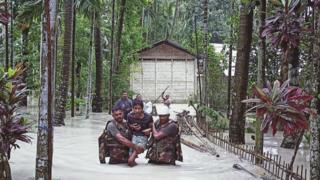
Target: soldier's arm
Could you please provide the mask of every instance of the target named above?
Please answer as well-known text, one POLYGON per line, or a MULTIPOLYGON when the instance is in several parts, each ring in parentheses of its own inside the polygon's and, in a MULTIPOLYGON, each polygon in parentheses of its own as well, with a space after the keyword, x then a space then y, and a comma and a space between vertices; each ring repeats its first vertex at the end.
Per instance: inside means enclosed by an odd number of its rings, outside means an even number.
POLYGON ((153 137, 157 140, 159 140, 165 137, 167 135, 161 131, 157 131, 154 124, 153 125, 152 129, 153 137))
POLYGON ((143 152, 143 148, 134 144, 126 138, 123 136, 122 136, 120 132, 113 123, 110 123, 107 127, 107 131, 110 132, 111 135, 119 142, 123 145, 134 149, 135 150, 139 153, 143 152), (142 148, 142 152, 141 150, 142 148))
POLYGON ((178 128, 176 124, 175 123, 171 123, 166 127, 164 128, 159 131, 158 132, 153 124, 153 126, 152 130, 155 139, 158 140, 163 138, 167 136, 173 136, 177 134, 178 132, 178 128))
POLYGON ((143 147, 141 147, 137 145, 134 144, 123 136, 122 137, 121 133, 117 133, 115 136, 115 137, 119 143, 120 142, 123 146, 124 145, 131 148, 135 150, 139 153, 142 153, 144 151, 143 147))

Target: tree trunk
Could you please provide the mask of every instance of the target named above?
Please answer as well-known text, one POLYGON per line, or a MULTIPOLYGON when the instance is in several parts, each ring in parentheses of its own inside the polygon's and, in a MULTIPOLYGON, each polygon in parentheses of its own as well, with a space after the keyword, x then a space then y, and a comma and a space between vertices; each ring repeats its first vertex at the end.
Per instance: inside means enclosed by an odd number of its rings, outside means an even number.
POLYGON ((35 180, 52 180, 52 166, 53 146, 53 142, 52 111, 53 108, 52 103, 52 61, 51 63, 52 57, 52 32, 54 27, 56 15, 57 1, 55 0, 43 0, 44 6, 44 11, 42 21, 41 53, 40 65, 41 63, 41 82, 40 86, 39 107, 39 117, 38 126, 37 147, 36 169, 35 180))
MULTIPOLYGON (((74 103, 75 83, 75 76, 74 78, 75 72, 75 44, 76 22, 76 9, 74 5, 73 9, 73 20, 72 27, 73 25, 72 32, 73 30, 72 37, 72 51, 71 62, 72 60, 71 67, 71 117, 74 117, 74 109, 75 111, 74 105, 75 101, 74 103)), ((74 4, 76 3, 76 0, 74 0, 74 4)))
POLYGON ((290 82, 289 82, 291 86, 299 86, 299 48, 297 47, 295 48, 289 49, 288 58, 288 67, 289 69, 288 74, 288 78, 290 82))
MULTIPOLYGON (((198 34, 197 23, 197 19, 195 15, 194 17, 194 25, 195 41, 195 45, 197 56, 197 78, 199 90, 198 91, 199 99, 199 103, 202 107, 203 103, 202 88, 202 82, 200 74, 200 67, 199 58, 202 58, 200 57, 199 56, 198 38, 198 34)), ((197 115, 197 120, 200 121, 201 121, 200 115, 197 115)))
POLYGON ((174 31, 175 26, 177 17, 178 16, 179 8, 179 0, 176 0, 175 9, 174 17, 173 18, 172 23, 171 30, 167 38, 165 39, 170 39, 171 38, 174 31))
MULTIPOLYGON (((297 152, 299 148, 300 143, 302 140, 304 134, 304 130, 300 130, 297 134, 298 134, 298 139, 297 137, 296 142, 294 146, 294 153, 292 157, 289 165, 288 168, 289 171, 293 171, 293 167, 295 160, 297 152)), ((289 180, 290 174, 288 173, 286 177, 286 180, 289 180)))
POLYGON ((66 110, 66 105, 68 97, 69 78, 70 76, 70 67, 72 52, 72 42, 73 22, 72 24, 73 18, 73 0, 66 0, 64 6, 65 10, 64 25, 65 26, 64 37, 63 59, 63 65, 61 73, 62 75, 62 79, 61 84, 59 88, 60 95, 59 99, 57 103, 57 107, 54 124, 57 126, 65 125, 64 121, 66 110))
MULTIPOLYGON (((76 69, 75 70, 77 81, 77 87, 76 96, 79 100, 81 97, 82 88, 81 85, 81 61, 77 61, 76 69)), ((80 110, 79 103, 76 103, 76 111, 79 111, 80 110)))
MULTIPOLYGON (((233 46, 234 40, 233 33, 234 35, 233 27, 233 23, 231 23, 230 26, 230 39, 229 46, 228 69, 228 82, 227 99, 227 116, 228 120, 230 118, 231 100, 231 92, 232 86, 231 88, 232 74, 232 70, 233 52, 233 46)), ((234 12, 234 4, 235 4, 234 0, 232 1, 231 14, 232 16, 234 12)))
POLYGON ((103 64, 101 56, 101 38, 100 21, 100 17, 99 13, 96 13, 95 17, 94 36, 95 55, 96 63, 96 75, 95 90, 95 94, 93 98, 92 107, 92 111, 95 112, 102 112, 102 97, 103 77, 103 64))
POLYGON ((114 64, 115 72, 118 72, 120 64, 121 48, 121 41, 123 26, 124 26, 125 8, 126 4, 126 0, 121 0, 120 3, 120 11, 118 25, 116 37, 115 42, 114 60, 114 64))
MULTIPOLYGON (((299 72, 299 49, 297 46, 296 48, 292 48, 288 49, 287 56, 288 68, 288 76, 286 80, 289 79, 289 82, 291 86, 299 86, 299 78, 298 80, 299 72)), ((299 137, 299 133, 297 132, 298 133, 294 133, 291 135, 284 136, 284 138, 281 144, 282 149, 283 148, 294 149, 296 142, 299 137)), ((301 143, 299 142, 298 142, 299 144, 301 143)))
POLYGON ((114 55, 114 30, 115 12, 115 0, 112 0, 112 17, 111 32, 110 49, 110 60, 109 77, 109 106, 108 111, 109 109, 109 114, 111 114, 112 107, 113 105, 113 100, 112 102, 113 96, 113 75, 114 55))
POLYGON ((315 81, 316 86, 315 99, 313 102, 313 107, 317 109, 318 116, 310 120, 310 132, 311 136, 310 145, 310 179, 320 179, 320 116, 320 95, 319 97, 320 91, 320 32, 318 28, 318 26, 320 23, 320 16, 319 12, 314 12, 314 17, 315 21, 314 26, 315 32, 313 52, 313 63, 315 66, 315 71, 316 69, 315 76, 316 76, 315 81))
MULTIPOLYGON (((56 105, 56 94, 57 96, 56 87, 56 83, 57 85, 56 78, 56 71, 58 52, 58 45, 59 33, 61 28, 60 17, 59 18, 55 15, 56 18, 54 20, 52 19, 50 24, 52 29, 54 26, 54 32, 52 32, 51 40, 52 42, 52 79, 53 83, 52 88, 52 106, 53 108, 52 113, 52 117, 53 121, 55 119, 56 105), (57 22, 59 23, 56 23, 57 22)), ((56 8, 58 11, 58 3, 56 3, 56 8)), ((59 14, 56 12, 50 12, 55 14, 59 14)))
POLYGON ((92 84, 92 64, 94 53, 93 55, 94 47, 94 30, 95 22, 94 24, 95 18, 95 14, 93 14, 92 21, 92 27, 90 35, 91 36, 90 45, 91 48, 89 52, 88 69, 88 73, 87 88, 86 97, 87 95, 86 102, 86 113, 85 118, 88 119, 89 119, 90 108, 91 106, 91 102, 92 84))
POLYGON ((2 147, 2 143, 1 142, 3 141, 1 135, 0 138, 0 179, 3 180, 10 180, 12 179, 11 174, 10 165, 8 161, 8 159, 6 155, 6 154, 1 147, 2 147))
MULTIPOLYGON (((319 115, 320 111, 318 111, 318 116, 314 117, 310 117, 312 118, 310 121, 310 133, 311 135, 310 140, 310 179, 320 179, 320 138, 320 120, 319 115)), ((312 103, 315 104, 315 102, 312 103)))
MULTIPOLYGON (((10 24, 6 24, 5 27, 5 71, 8 71, 9 67, 9 34, 8 25, 10 24)), ((7 14, 8 10, 8 4, 7 0, 5 0, 5 11, 7 14)))
POLYGON ((235 72, 235 96, 233 104, 232 115, 230 121, 230 128, 229 132, 230 142, 238 144, 245 144, 245 119, 244 114, 246 109, 246 105, 240 101, 246 99, 248 80, 248 72, 250 55, 251 47, 252 36, 253 18, 253 9, 246 9, 244 4, 242 4, 240 12, 240 20, 239 35, 237 51, 237 58, 235 72))
MULTIPOLYGON (((24 68, 26 68, 26 72, 25 70, 22 77, 23 84, 24 83, 28 84, 27 83, 26 79, 28 75, 28 65, 27 60, 28 62, 28 57, 27 57, 29 53, 28 46, 29 35, 30 25, 28 24, 23 24, 22 30, 21 32, 22 50, 22 56, 24 68)), ((25 96, 21 102, 21 106, 27 107, 27 96, 25 96)))
POLYGON ((208 93, 209 93, 208 88, 208 66, 209 62, 208 55, 208 45, 209 41, 208 36, 208 0, 204 0, 204 8, 203 13, 204 33, 204 52, 205 56, 204 63, 204 84, 203 82, 204 88, 203 86, 204 92, 203 90, 204 101, 203 101, 205 106, 208 106, 209 98, 208 93))
MULTIPOLYGON (((258 69, 257 84, 259 88, 263 88, 265 80, 265 72, 266 52, 266 39, 264 38, 260 38, 259 40, 258 59, 258 69)), ((260 129, 261 125, 261 118, 257 117, 256 121, 255 136, 255 151, 256 153, 263 154, 263 134, 260 129)), ((266 15, 266 0, 260 0, 260 8, 259 12, 260 16, 259 29, 259 33, 261 34, 265 25, 266 15)), ((258 164, 261 163, 261 159, 257 159, 256 163, 258 164)))
POLYGON ((10 22, 10 64, 11 68, 14 68, 15 64, 14 66, 14 30, 13 32, 14 21, 13 16, 14 18, 14 7, 13 7, 14 5, 13 0, 11 0, 10 3, 10 11, 11 9, 10 15, 11 13, 10 22))

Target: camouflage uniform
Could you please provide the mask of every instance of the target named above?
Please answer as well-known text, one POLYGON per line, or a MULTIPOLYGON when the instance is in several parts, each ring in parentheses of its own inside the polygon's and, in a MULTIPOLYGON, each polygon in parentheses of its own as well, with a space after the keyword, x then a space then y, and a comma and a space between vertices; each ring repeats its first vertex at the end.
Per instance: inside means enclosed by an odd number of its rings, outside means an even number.
MULTIPOLYGON (((182 162, 183 158, 181 149, 180 136, 179 133, 176 134, 172 136, 167 136, 159 140, 155 140, 152 136, 146 157, 150 159, 149 163, 164 164, 175 164, 176 159, 177 160, 182 162)), ((176 123, 175 121, 170 120, 165 127, 161 127, 159 122, 158 120, 155 124, 155 128, 159 131, 167 126, 171 123, 176 123)), ((178 129, 178 127, 177 123, 177 127, 178 129)))
POLYGON ((113 137, 111 133, 107 131, 107 127, 109 123, 113 123, 120 132, 122 136, 131 141, 131 132, 130 132, 126 122, 122 123, 118 123, 114 120, 108 122, 105 129, 103 133, 99 138, 99 155, 100 163, 105 163, 105 157, 110 157, 109 162, 109 164, 127 163, 128 162, 129 154, 129 147, 126 146, 117 141, 115 137, 113 137))

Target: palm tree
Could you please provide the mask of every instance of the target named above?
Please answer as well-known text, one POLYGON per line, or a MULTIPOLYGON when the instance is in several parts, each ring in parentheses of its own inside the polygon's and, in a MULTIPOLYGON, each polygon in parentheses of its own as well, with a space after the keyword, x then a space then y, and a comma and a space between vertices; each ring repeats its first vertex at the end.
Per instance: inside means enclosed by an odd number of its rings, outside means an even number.
MULTIPOLYGON (((26 79, 28 75, 28 59, 29 51, 28 47, 29 41, 29 31, 32 25, 32 21, 37 18, 41 16, 42 8, 42 2, 40 1, 22 1, 20 5, 19 10, 17 13, 17 17, 16 17, 18 24, 19 22, 19 27, 21 31, 21 39, 22 45, 21 52, 23 64, 25 66, 26 70, 24 73, 23 78, 24 83, 26 83, 26 79)), ((23 106, 27 106, 27 96, 26 96, 21 104, 23 106)))
MULTIPOLYGON (((227 107, 227 116, 228 120, 230 118, 231 100, 231 90, 232 72, 232 68, 233 54, 233 50, 234 36, 233 23, 230 23, 230 39, 229 46, 228 63, 228 83, 227 98, 227 102, 228 106, 227 107)), ((233 15, 234 11, 234 6, 235 2, 236 1, 232 0, 231 5, 231 16, 233 15)))
MULTIPOLYGON (((9 66, 9 34, 8 30, 9 32, 8 28, 9 24, 8 21, 6 25, 5 23, 5 70, 8 70, 9 66)), ((5 13, 8 13, 8 4, 7 0, 5 0, 4 4, 5 3, 4 7, 5 5, 5 13)))
POLYGON ((119 69, 121 52, 121 40, 122 34, 124 23, 125 12, 126 0, 121 0, 120 2, 120 6, 119 19, 117 25, 117 30, 115 42, 114 62, 114 64, 116 74, 119 69))
POLYGON ((53 83, 52 78, 53 73, 52 70, 52 49, 53 49, 51 39, 55 36, 51 33, 54 32, 56 16, 57 6, 58 1, 54 0, 43 0, 44 11, 42 21, 42 28, 41 57, 40 59, 41 63, 41 83, 40 87, 39 108, 38 134, 37 137, 37 147, 36 170, 35 179, 39 180, 42 179, 48 180, 52 179, 52 171, 53 141, 53 133, 52 112, 53 108, 52 101, 52 87, 53 83))
MULTIPOLYGON (((71 117, 74 117, 74 112, 75 108, 74 107, 75 85, 75 44, 76 26, 76 6, 74 6, 73 9, 73 21, 72 27, 73 25, 72 42, 72 54, 71 59, 72 57, 71 64, 71 117)), ((74 0, 74 4, 77 2, 74 0)))
POLYGON ((204 49, 205 59, 204 76, 204 93, 201 93, 205 96, 204 97, 203 101, 205 106, 208 106, 208 61, 209 63, 208 56, 208 45, 209 41, 208 36, 208 0, 204 0, 203 20, 204 26, 204 49))
MULTIPOLYGON (((240 11, 240 19, 239 36, 237 50, 237 56, 235 72, 235 87, 235 96, 233 104, 232 115, 230 121, 229 132, 230 142, 238 144, 244 144, 245 142, 244 131, 245 133, 245 119, 244 115, 246 108, 245 104, 241 103, 242 100, 246 98, 247 89, 248 81, 248 70, 249 62, 251 47, 252 36, 253 18, 253 10, 250 6, 246 6, 243 2, 240 11)), ((252 3, 250 0, 248 3, 252 3)))
MULTIPOLYGON (((313 102, 313 106, 317 109, 318 116, 314 119, 312 119, 311 118, 309 128, 310 126, 310 132, 311 136, 310 143, 310 179, 320 179, 320 125, 320 120, 319 116, 320 112, 320 96, 315 96, 315 102, 313 102)), ((317 66, 315 67, 316 71, 315 73, 316 77, 315 82, 316 86, 316 90, 315 94, 319 95, 320 93, 320 32, 319 28, 314 30, 314 38, 313 59, 313 63, 317 66)), ((320 18, 319 7, 313 7, 313 16, 315 17, 311 18, 315 21, 320 18)), ((313 30, 317 25, 318 27, 318 22, 314 23, 312 23, 313 25, 313 30)))
POLYGON ((60 95, 59 99, 57 103, 57 111, 56 109, 54 124, 58 126, 66 124, 64 122, 66 107, 66 106, 68 95, 69 80, 70 74, 70 67, 72 51, 72 44, 73 22, 72 24, 73 18, 73 0, 66 0, 64 3, 65 13, 64 22, 65 29, 64 34, 64 38, 63 59, 63 65, 61 73, 62 75, 62 79, 61 84, 59 88, 60 95))
POLYGON ((96 69, 96 75, 95 92, 92 103, 92 111, 95 112, 102 112, 102 97, 103 77, 103 65, 101 53, 101 39, 100 20, 100 14, 99 12, 95 12, 95 17, 94 21, 95 25, 94 28, 94 43, 95 49, 96 69))
MULTIPOLYGON (((258 68, 257 83, 258 87, 263 88, 263 87, 265 80, 265 72, 266 52, 266 38, 262 36, 259 40, 258 59, 258 68)), ((260 130, 261 124, 261 118, 257 117, 256 125, 255 142, 255 152, 262 154, 263 152, 263 134, 260 130)), ((260 0, 260 6, 259 13, 260 17, 259 22, 259 33, 261 34, 265 25, 266 17, 266 0, 260 0)), ((259 160, 255 162, 258 163, 262 163, 259 160)))
POLYGON ((115 13, 115 0, 112 0, 112 8, 111 15, 112 13, 111 26, 111 32, 110 49, 110 59, 109 76, 109 107, 108 105, 109 114, 111 114, 111 111, 113 103, 112 98, 113 100, 113 76, 114 70, 113 72, 114 58, 114 31, 115 13))
POLYGON ((95 112, 102 112, 102 103, 103 99, 102 98, 103 76, 103 64, 101 52, 101 34, 100 23, 101 19, 100 15, 103 10, 103 7, 105 7, 105 0, 80 0, 82 1, 78 1, 78 5, 81 11, 83 11, 85 15, 89 18, 91 18, 93 13, 96 16, 92 20, 95 25, 94 34, 95 57, 96 59, 96 76, 95 93, 93 98, 92 107, 92 111, 95 112))
POLYGON ((172 22, 171 31, 169 33, 167 38, 165 39, 169 39, 171 38, 175 28, 176 23, 177 19, 176 21, 179 11, 179 0, 176 0, 175 11, 174 16, 172 22))
POLYGON ((93 35, 95 26, 95 13, 93 13, 92 16, 92 20, 91 22, 92 24, 90 36, 90 45, 91 49, 89 51, 88 69, 88 76, 87 85, 87 89, 86 96, 87 94, 86 103, 86 113, 85 118, 88 119, 89 117, 90 109, 91 105, 91 101, 92 85, 92 64, 94 53, 93 55, 94 47, 94 38, 95 36, 93 35))
POLYGON ((10 3, 11 18, 10 19, 10 64, 12 69, 14 66, 14 56, 13 58, 14 54, 14 30, 13 32, 14 20, 15 15, 14 12, 14 5, 15 5, 13 1, 14 0, 11 0, 10 3))

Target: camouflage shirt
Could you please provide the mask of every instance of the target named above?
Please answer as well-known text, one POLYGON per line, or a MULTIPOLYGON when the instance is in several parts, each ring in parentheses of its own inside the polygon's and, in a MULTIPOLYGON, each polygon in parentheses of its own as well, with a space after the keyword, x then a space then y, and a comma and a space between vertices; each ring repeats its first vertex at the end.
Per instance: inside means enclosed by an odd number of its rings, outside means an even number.
POLYGON ((121 135, 131 141, 131 132, 130 132, 126 122, 124 121, 123 123, 119 123, 114 120, 108 122, 105 129, 103 134, 99 137, 99 158, 101 163, 104 163, 104 158, 109 156, 110 157, 109 162, 109 164, 126 163, 127 163, 129 155, 129 149, 127 146, 123 145, 115 138, 116 134, 120 133, 121 135))
POLYGON ((180 138, 178 124, 174 121, 170 120, 167 124, 161 126, 158 120, 155 124, 156 131, 160 131, 167 135, 163 138, 159 140, 157 140, 152 137, 152 138, 146 157, 149 158, 151 163, 166 164, 175 164, 175 160, 181 161, 183 160, 181 148, 180 138))

